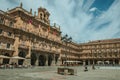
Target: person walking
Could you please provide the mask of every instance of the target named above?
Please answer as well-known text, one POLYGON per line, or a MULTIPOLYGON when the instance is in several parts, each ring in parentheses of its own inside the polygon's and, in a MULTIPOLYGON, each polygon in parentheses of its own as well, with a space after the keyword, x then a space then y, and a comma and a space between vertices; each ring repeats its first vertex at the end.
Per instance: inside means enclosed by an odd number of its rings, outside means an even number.
POLYGON ((93 63, 92 68, 94 71, 95 69, 95 67, 93 63))
POLYGON ((88 69, 86 65, 84 67, 84 72, 88 71, 88 69))

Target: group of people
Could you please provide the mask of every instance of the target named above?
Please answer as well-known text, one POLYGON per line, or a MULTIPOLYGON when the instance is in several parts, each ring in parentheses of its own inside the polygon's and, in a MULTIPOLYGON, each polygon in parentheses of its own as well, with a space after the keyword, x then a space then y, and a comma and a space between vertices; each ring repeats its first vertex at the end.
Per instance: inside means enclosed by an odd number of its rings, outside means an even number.
POLYGON ((0 69, 7 69, 20 68, 27 68, 32 66, 28 65, 19 65, 16 63, 12 62, 11 64, 1 64, 0 62, 0 69))

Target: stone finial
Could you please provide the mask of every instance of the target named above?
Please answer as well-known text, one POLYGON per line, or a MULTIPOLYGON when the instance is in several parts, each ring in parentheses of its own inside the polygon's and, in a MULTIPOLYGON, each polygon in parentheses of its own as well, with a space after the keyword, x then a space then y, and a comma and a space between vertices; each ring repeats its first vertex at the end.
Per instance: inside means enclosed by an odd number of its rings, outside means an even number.
POLYGON ((32 7, 30 10, 30 14, 32 14, 32 7))
POLYGON ((59 25, 59 29, 60 31, 60 27, 59 25))
POLYGON ((34 13, 34 16, 36 16, 36 10, 34 13))
POLYGON ((20 5, 21 9, 23 5, 21 1, 20 5))
POLYGON ((56 27, 56 23, 54 23, 54 27, 56 27))
POLYGON ((7 12, 9 9, 10 8, 7 8, 7 12))

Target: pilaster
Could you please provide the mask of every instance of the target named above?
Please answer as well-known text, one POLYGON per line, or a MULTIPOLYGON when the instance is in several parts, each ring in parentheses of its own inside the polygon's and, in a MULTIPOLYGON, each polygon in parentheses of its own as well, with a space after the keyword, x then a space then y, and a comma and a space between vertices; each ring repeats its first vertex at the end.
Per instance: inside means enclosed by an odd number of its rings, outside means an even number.
POLYGON ((18 56, 19 50, 18 52, 19 42, 19 37, 17 35, 15 38, 14 47, 15 53, 14 51, 13 56, 18 56))

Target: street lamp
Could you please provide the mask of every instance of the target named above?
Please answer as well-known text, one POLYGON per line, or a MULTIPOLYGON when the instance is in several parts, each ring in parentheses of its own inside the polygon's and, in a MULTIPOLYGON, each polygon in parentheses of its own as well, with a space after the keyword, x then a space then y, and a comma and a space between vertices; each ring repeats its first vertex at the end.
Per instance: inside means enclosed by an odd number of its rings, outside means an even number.
MULTIPOLYGON (((67 64, 66 65, 64 65, 64 68, 58 68, 58 74, 64 74, 65 76, 67 73, 68 75, 74 75, 74 69, 71 68, 67 68, 67 64), (66 67, 65 67, 66 66, 66 67)), ((63 42, 65 42, 65 44, 67 48, 68 43, 71 43, 72 42, 72 37, 68 37, 68 35, 67 34, 65 35, 61 39, 63 42)), ((67 53, 65 53, 65 62, 67 63, 67 53)), ((67 50, 67 49, 66 49, 67 50)))
MULTIPOLYGON (((65 42, 66 46, 69 45, 67 44, 72 42, 72 37, 68 37, 68 35, 67 34, 60 39, 64 42, 65 42)), ((65 57, 66 67, 67 65, 67 54, 65 52, 65 57)))

